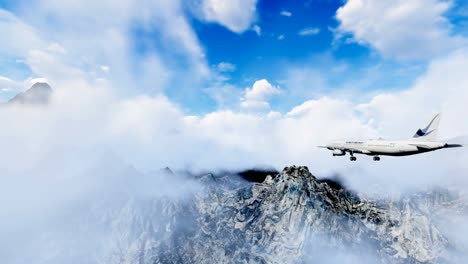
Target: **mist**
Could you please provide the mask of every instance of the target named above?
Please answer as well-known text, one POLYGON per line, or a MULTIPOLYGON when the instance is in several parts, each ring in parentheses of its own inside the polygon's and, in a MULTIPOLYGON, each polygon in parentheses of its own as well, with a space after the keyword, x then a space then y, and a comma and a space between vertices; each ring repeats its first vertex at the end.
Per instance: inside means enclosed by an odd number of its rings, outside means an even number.
MULTIPOLYGON (((200 188, 196 182, 169 174, 161 174, 159 170, 166 167, 196 173, 202 172, 237 171, 257 167, 272 167, 279 170, 288 165, 308 165, 312 173, 321 178, 339 174, 348 188, 370 198, 395 198, 402 194, 436 186, 456 186, 457 192, 466 191, 467 153, 465 149, 447 150, 405 158, 383 158, 379 164, 364 156, 352 164, 345 158, 333 158, 329 152, 315 147, 329 140, 343 136, 368 138, 377 137, 378 131, 365 118, 344 110, 350 106, 350 102, 329 98, 325 98, 296 107, 288 113, 273 117, 267 114, 229 111, 219 111, 199 116, 187 116, 165 96, 139 96, 123 99, 116 95, 110 86, 79 84, 56 88, 48 105, 5 105, 0 108, 0 117, 4 124, 0 132, 0 167, 1 235, 0 244, 7 263, 60 263, 70 258, 78 263, 95 261, 107 256, 117 256, 114 251, 119 247, 130 248, 115 244, 129 242, 114 237, 116 227, 112 225, 112 213, 103 218, 93 210, 108 209, 119 214, 127 208, 141 214, 146 214, 144 206, 160 199, 182 205, 200 188)), ((170 221, 157 213, 156 207, 148 206, 154 223, 170 221)), ((455 236, 455 241, 464 240, 448 229, 447 234, 455 236)), ((342 252, 347 260, 352 252, 342 252)), ((126 233, 127 224, 123 223, 122 232, 126 233)), ((466 241, 460 241, 460 246, 465 247, 466 241)), ((341 261, 337 254, 332 260, 341 261)), ((407 129, 417 129, 413 124, 407 129)))

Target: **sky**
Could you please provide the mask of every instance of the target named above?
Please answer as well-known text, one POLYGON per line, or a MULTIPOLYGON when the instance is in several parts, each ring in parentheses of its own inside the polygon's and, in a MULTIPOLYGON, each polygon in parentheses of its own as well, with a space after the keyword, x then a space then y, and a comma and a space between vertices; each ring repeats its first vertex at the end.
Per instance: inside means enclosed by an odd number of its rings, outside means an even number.
POLYGON ((76 4, 65 4, 50 0, 36 1, 17 1, 1 0, 0 4, 4 39, 1 49, 0 74, 0 99, 5 101, 30 85, 29 79, 45 78, 58 87, 65 74, 79 74, 89 82, 107 80, 122 97, 163 94, 189 114, 204 114, 221 109, 237 109, 246 92, 256 81, 264 79, 284 93, 269 96, 269 109, 284 112, 302 102, 331 94, 353 98, 358 101, 367 100, 376 93, 400 90, 410 86, 425 71, 432 60, 464 45, 468 15, 465 1, 380 1, 338 1, 328 0, 306 1, 266 1, 241 0, 228 2, 216 0, 165 1, 145 1, 138 5, 130 1, 120 1, 117 5, 108 0, 97 4, 90 0, 76 4))
MULTIPOLYGON (((75 3, 51 0, 29 1, 0 0, 0 99, 5 102, 37 81, 47 81, 55 91, 49 107, 8 106, 0 111, 2 126, 2 167, 8 170, 15 164, 28 164, 32 169, 51 157, 64 158, 73 153, 114 153, 135 167, 147 170, 166 166, 199 170, 262 166, 282 167, 293 164, 311 166, 318 174, 351 173, 354 167, 315 147, 334 139, 408 138, 435 113, 444 113, 439 135, 443 140, 467 135, 468 125, 459 115, 466 112, 468 45, 467 38, 468 2, 460 0, 404 0, 293 1, 239 0, 231 1, 211 0, 109 1, 82 1, 75 3)), ((427 155, 400 160, 390 159, 385 166, 397 169, 418 161, 421 166, 429 162, 439 162, 446 170, 463 165, 458 151, 448 155, 427 155)), ((375 173, 383 168, 365 167, 375 173)))

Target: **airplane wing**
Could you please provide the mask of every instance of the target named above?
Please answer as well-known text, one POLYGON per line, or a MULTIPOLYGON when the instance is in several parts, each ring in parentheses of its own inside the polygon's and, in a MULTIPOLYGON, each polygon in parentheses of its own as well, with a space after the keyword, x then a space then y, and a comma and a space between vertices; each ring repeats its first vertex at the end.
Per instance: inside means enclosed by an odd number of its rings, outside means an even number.
POLYGON ((325 146, 318 146, 316 147, 322 148, 326 148, 330 150, 340 150, 345 152, 349 152, 365 154, 370 154, 372 153, 368 150, 356 148, 341 148, 337 147, 333 148, 325 146))
POLYGON ((371 151, 365 149, 351 148, 347 148, 345 149, 344 150, 344 151, 356 153, 367 154, 371 154, 371 151))
POLYGON ((408 145, 419 147, 417 148, 427 149, 431 149, 431 147, 421 143, 422 144, 416 143, 418 144, 410 144, 408 145))
MULTIPOLYGON (((408 145, 419 147, 417 148, 427 149, 431 149, 431 147, 426 145, 423 143, 413 143, 408 145)), ((445 148, 452 148, 463 147, 463 145, 459 144, 446 144, 442 147, 445 148)))
POLYGON ((446 148, 455 148, 462 147, 465 145, 459 144, 447 144, 443 147, 446 148))

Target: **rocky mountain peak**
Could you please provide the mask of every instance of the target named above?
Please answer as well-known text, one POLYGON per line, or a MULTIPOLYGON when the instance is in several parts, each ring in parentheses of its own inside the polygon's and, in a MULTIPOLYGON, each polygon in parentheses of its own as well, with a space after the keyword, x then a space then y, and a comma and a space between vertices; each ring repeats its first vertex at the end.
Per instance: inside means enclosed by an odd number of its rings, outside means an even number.
MULTIPOLYGON (((190 184, 200 185, 191 192, 181 195, 128 198, 119 195, 118 203, 114 200, 110 203, 93 202, 92 212, 83 219, 72 218, 79 226, 92 227, 87 219, 97 219, 105 229, 100 231, 105 236, 99 240, 106 247, 100 259, 107 263, 402 263, 463 263, 450 258, 449 250, 454 250, 449 241, 432 217, 441 208, 454 204, 451 197, 442 191, 404 197, 400 200, 372 200, 364 198, 349 190, 337 181, 318 178, 311 174, 307 167, 289 166, 279 172, 267 173, 262 182, 258 182, 257 172, 252 172, 257 180, 250 181, 244 176, 229 174, 223 175, 208 173, 189 178, 190 184), (349 262, 350 256, 355 261, 349 262)), ((167 181, 175 179, 179 175, 166 169, 161 172, 167 181)), ((84 252, 86 263, 97 263, 84 252)), ((80 230, 80 236, 88 231, 80 230)), ((95 233, 91 227, 90 235, 95 233)))
POLYGON ((29 89, 24 92, 17 94, 16 96, 9 100, 9 103, 33 104, 44 104, 48 103, 53 90, 52 89, 48 83, 42 82, 36 82, 36 83, 32 85, 29 89))
POLYGON ((233 189, 226 188, 214 189, 197 195, 196 211, 201 212, 203 221, 199 222, 204 238, 198 249, 202 252, 211 252, 199 261, 207 263, 220 259, 231 260, 241 260, 247 258, 247 262, 282 263, 309 262, 310 252, 317 248, 315 239, 320 236, 320 248, 331 251, 351 248, 364 251, 379 263, 421 263, 437 261, 440 254, 447 245, 447 241, 431 221, 430 217, 416 207, 409 207, 402 203, 364 200, 354 193, 333 182, 318 179, 310 173, 307 167, 286 167, 280 174, 267 176, 264 182, 233 189), (218 244, 229 245, 229 250, 217 248, 218 244), (213 254, 216 258, 207 258, 213 254))

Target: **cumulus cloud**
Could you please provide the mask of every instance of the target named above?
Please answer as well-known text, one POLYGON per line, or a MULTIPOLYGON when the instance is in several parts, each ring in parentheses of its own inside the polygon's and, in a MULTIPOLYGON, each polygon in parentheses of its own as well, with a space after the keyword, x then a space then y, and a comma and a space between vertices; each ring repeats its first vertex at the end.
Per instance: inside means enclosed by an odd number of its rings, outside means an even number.
MULTIPOLYGON (((32 3, 18 2, 14 14, 1 10, 0 27, 12 34, 5 34, 0 49, 1 54, 9 54, 24 61, 31 69, 33 75, 47 76, 53 84, 65 85, 66 80, 74 78, 92 82, 102 78, 102 72, 96 71, 102 64, 113 70, 106 72, 105 81, 110 82, 115 89, 122 90, 127 94, 151 90, 163 91, 173 78, 172 72, 182 72, 191 79, 191 86, 208 78, 210 74, 201 46, 183 10, 183 3, 179 1, 144 1, 137 4, 132 1, 122 1, 117 5, 112 1, 85 1, 78 5, 70 3, 42 0, 32 3), (157 47, 148 45, 148 32, 159 37, 161 44, 157 47), (134 56, 135 45, 145 46, 145 57, 134 56), (171 56, 177 56, 182 64, 166 62, 171 56), (133 30, 139 30, 140 34, 137 40, 133 35, 133 30), (158 69, 158 74, 154 74, 154 69, 158 69), (55 20, 52 25, 49 20, 55 20), (20 43, 12 46, 11 43, 20 43), (44 17, 51 18, 47 21, 44 17), (107 14, 104 18, 103 13, 107 14)), ((179 86, 190 85, 178 81, 179 86)))
POLYGON ((201 3, 202 18, 208 22, 215 22, 220 24, 224 26, 230 30, 236 33, 241 33, 245 31, 250 28, 252 24, 256 19, 256 8, 257 0, 235 0, 231 1, 215 0, 203 0, 201 3))
MULTIPOLYGON (((462 90, 466 82, 462 66, 468 53, 462 52, 436 62, 418 84, 403 92, 377 96, 367 103, 357 104, 349 100, 324 97, 303 102, 284 114, 276 112, 242 112, 230 110, 221 110, 198 116, 186 116, 180 108, 164 97, 139 96, 122 100, 115 96, 108 86, 89 87, 78 84, 56 90, 51 105, 45 108, 14 106, 0 109, 1 116, 4 121, 0 139, 4 147, 0 152, 0 167, 9 168, 10 172, 32 171, 46 161, 53 164, 55 159, 68 157, 76 161, 76 151, 89 158, 94 157, 96 149, 109 149, 137 168, 144 170, 165 167, 199 169, 234 169, 251 167, 259 165, 271 165, 277 168, 292 164, 305 164, 320 175, 338 172, 351 176, 350 181, 361 179, 368 175, 373 176, 367 181, 397 182, 404 185, 411 185, 404 171, 385 179, 383 171, 401 170, 403 165, 412 168, 408 173, 418 174, 414 171, 422 171, 428 159, 440 166, 437 170, 432 169, 431 178, 423 181, 434 182, 445 180, 440 177, 447 168, 458 169, 463 166, 463 155, 442 157, 436 153, 402 159, 385 158, 377 167, 367 166, 370 171, 363 173, 349 169, 355 164, 332 157, 328 151, 315 148, 333 139, 375 138, 382 135, 394 138, 409 138, 432 112, 441 111, 446 114, 441 127, 442 137, 459 135, 468 132, 466 124, 458 120, 457 113, 464 110, 467 94, 462 90), (453 80, 450 90, 437 92, 439 84, 436 80, 449 68, 453 80)), ((245 91, 244 102, 265 103, 280 91, 266 80, 260 80, 245 91)), ((366 157, 359 156, 360 164, 375 164, 366 157)), ((426 177, 426 172, 411 178, 426 177)), ((453 152, 442 150, 446 155, 453 152)))
POLYGON ((468 124, 465 122, 457 122, 458 117, 457 114, 465 107, 463 102, 468 98, 468 89, 462 88, 468 86, 468 80, 460 69, 468 66, 465 60, 468 58, 468 49, 461 49, 434 61, 430 64, 425 75, 417 80, 411 89, 401 91, 392 93, 383 93, 376 96, 369 102, 359 106, 364 112, 371 113, 374 118, 380 121, 376 124, 383 132, 392 129, 397 136, 405 136, 403 127, 409 124, 420 124, 426 120, 420 120, 428 118, 432 114, 442 110, 444 115, 442 123, 446 125, 446 130, 439 135, 446 138, 458 136, 462 135, 468 131, 468 124))
POLYGON ((248 109, 269 109, 269 101, 271 97, 280 93, 280 89, 276 87, 269 83, 266 79, 262 79, 255 82, 251 88, 245 88, 245 96, 242 100, 241 106, 248 109))
MULTIPOLYGON (((99 146, 113 149, 130 163, 140 168, 149 168, 170 166, 208 168, 220 166, 245 167, 268 163, 279 168, 289 164, 308 164, 318 171, 331 168, 335 170, 348 167, 348 163, 331 158, 329 153, 315 148, 331 139, 350 138, 373 138, 381 135, 393 138, 411 137, 414 132, 432 113, 440 111, 444 113, 440 136, 444 138, 457 136, 468 131, 467 123, 459 121, 459 113, 464 112, 468 95, 466 91, 467 80, 464 72, 468 55, 467 50, 460 50, 447 57, 433 62, 428 71, 414 86, 404 91, 378 95, 368 102, 357 104, 349 100, 326 97, 307 101, 294 107, 284 115, 237 112, 228 110, 218 111, 199 116, 188 116, 165 97, 137 97, 118 101, 106 84, 93 88, 81 88, 83 82, 56 89, 52 106, 45 108, 39 108, 14 106, 0 109, 4 123, 1 133, 2 144, 1 159, 2 167, 19 168, 23 169, 31 164, 40 164, 40 160, 48 153, 65 147, 76 148, 99 146)), ((271 97, 279 93, 279 89, 266 80, 258 80, 252 87, 245 90, 243 102, 268 102, 271 97)), ((431 159, 432 154, 414 158, 402 159, 398 162, 431 159)), ((448 164, 454 165, 461 161, 453 156, 453 161, 443 160, 448 164)), ((395 164, 396 160, 390 158, 380 164, 395 164)))
POLYGON ((450 23, 444 15, 451 7, 453 1, 428 0, 400 0, 396 1, 388 0, 381 1, 361 0, 348 0, 345 5, 341 7, 337 10, 336 17, 339 22, 338 33, 341 34, 351 33, 352 39, 359 43, 369 45, 387 57, 399 59, 429 59, 449 51, 461 43, 466 41, 458 37, 452 36, 450 31, 451 27, 450 23))
MULTIPOLYGON (((233 87, 225 87, 220 97, 227 93, 232 95, 237 108, 225 107, 221 110, 198 116, 186 116, 183 110, 163 96, 149 97, 131 97, 126 100, 120 100, 113 82, 98 80, 83 67, 84 61, 77 63, 71 53, 81 54, 87 45, 96 45, 96 54, 100 51, 107 55, 106 46, 99 41, 110 41, 113 45, 111 51, 127 53, 126 46, 129 40, 107 28, 116 21, 106 17, 99 26, 111 32, 98 41, 91 43, 79 42, 67 28, 57 34, 57 39, 66 52, 53 52, 47 49, 51 44, 43 39, 48 45, 29 47, 22 51, 35 76, 46 76, 56 90, 55 106, 43 109, 8 108, 8 113, 3 116, 5 126, 2 133, 5 145, 2 166, 7 167, 22 159, 49 156, 42 150, 53 152, 50 148, 57 146, 103 146, 113 149, 131 164, 144 169, 164 166, 199 168, 226 167, 235 168, 266 164, 278 167, 295 163, 310 165, 313 170, 326 175, 331 170, 348 173, 349 165, 331 158, 328 152, 316 149, 316 145, 321 145, 332 139, 348 138, 389 137, 409 137, 424 120, 434 112, 443 111, 444 115, 441 130, 441 137, 448 137, 466 133, 467 128, 458 118, 460 112, 465 112, 466 93, 465 62, 468 57, 466 50, 461 49, 432 63, 427 73, 419 78, 415 85, 401 92, 383 93, 359 104, 345 98, 321 97, 316 94, 307 94, 307 98, 317 98, 299 104, 282 113, 270 111, 270 100, 280 93, 279 89, 266 80, 260 80, 244 91, 240 106, 243 111, 229 110, 239 108, 239 95, 233 87), (71 45, 72 39, 82 44, 71 45)), ((150 83, 156 87, 170 83, 171 74, 159 54, 146 58, 142 73, 152 78, 150 83)), ((79 7, 47 4, 43 8, 62 19, 74 19, 81 17, 84 24, 94 20, 86 14, 82 14, 79 7), (58 11, 64 9, 63 17, 58 11)), ((299 92, 303 95, 312 86, 307 78, 311 73, 301 73, 299 82, 287 84, 289 90, 302 86, 299 92)), ((108 64, 93 64, 92 71, 103 65, 110 66, 109 75, 124 71, 118 63, 122 58, 108 64)), ((173 34, 170 40, 190 38, 194 32, 176 33, 162 30, 161 34, 173 34)), ((108 12, 124 15, 141 14, 117 8, 108 12)), ((456 158, 452 161, 445 159, 440 170, 446 169, 448 164, 460 167, 456 158)), ((401 162, 423 161, 433 156, 422 155, 422 157, 405 159, 401 162)), ((401 168, 396 160, 391 159, 381 165, 392 164, 396 168, 401 168)), ((66 24, 78 30, 80 25, 67 20, 66 24)), ((157 13, 155 19, 166 21, 165 15, 157 13)), ((51 33, 46 31, 40 38, 48 37, 51 33)), ((35 159, 26 164, 40 164, 35 159)), ((172 8, 177 11, 181 7, 175 4, 172 8)), ((183 19, 179 22, 186 26, 187 21, 183 19)), ((195 49, 187 48, 197 54, 199 50, 195 49)), ((314 90, 321 85, 312 84, 314 90)), ((123 65, 128 65, 128 61, 121 61, 123 65)), ((153 16, 144 12, 140 15, 153 16)))

